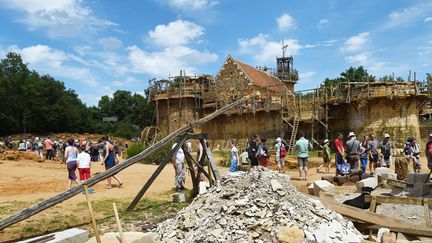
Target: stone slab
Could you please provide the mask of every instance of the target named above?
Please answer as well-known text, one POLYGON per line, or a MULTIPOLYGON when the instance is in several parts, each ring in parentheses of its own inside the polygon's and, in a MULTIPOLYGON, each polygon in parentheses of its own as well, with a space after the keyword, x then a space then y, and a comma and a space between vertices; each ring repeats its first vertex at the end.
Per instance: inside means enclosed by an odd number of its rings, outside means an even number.
MULTIPOLYGON (((125 240, 125 242, 130 243, 155 243, 155 237, 154 233, 133 232, 125 232, 123 233, 125 240)), ((101 236, 101 241, 104 243, 121 243, 119 233, 115 232, 109 232, 101 236)), ((93 237, 86 242, 90 243, 95 243, 97 242, 95 237, 93 237)))
POLYGON ((378 186, 378 181, 376 177, 370 177, 357 182, 356 185, 356 190, 357 192, 361 192, 363 187, 369 187, 374 188, 378 186))
POLYGON ((412 185, 415 184, 421 184, 425 183, 429 174, 430 173, 408 173, 407 178, 407 183, 412 185))
POLYGON ((89 234, 88 231, 76 228, 72 228, 63 231, 50 234, 47 235, 34 238, 23 241, 19 241, 20 243, 33 242, 41 242, 43 238, 50 235, 54 235, 54 239, 52 240, 44 241, 42 242, 52 243, 78 243, 87 242, 89 238, 89 234))
POLYGON ((182 192, 177 192, 172 194, 171 195, 171 201, 174 202, 185 202, 185 194, 182 192))
POLYGON ((328 191, 334 190, 335 186, 331 183, 327 181, 323 180, 318 180, 313 182, 314 190, 314 195, 319 197, 320 192, 323 191, 327 192, 328 191))
POLYGON ((378 167, 380 168, 376 168, 374 172, 374 175, 377 176, 381 175, 385 173, 394 173, 394 171, 389 168, 383 167, 378 167))

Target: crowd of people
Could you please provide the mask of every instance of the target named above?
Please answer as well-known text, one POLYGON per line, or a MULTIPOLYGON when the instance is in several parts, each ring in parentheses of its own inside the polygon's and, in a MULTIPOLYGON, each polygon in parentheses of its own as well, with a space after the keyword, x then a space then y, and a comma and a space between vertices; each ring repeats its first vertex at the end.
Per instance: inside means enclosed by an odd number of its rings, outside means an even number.
MULTIPOLYGON (((92 162, 99 162, 104 165, 106 170, 111 168, 119 162, 128 146, 126 142, 124 145, 118 143, 108 136, 104 136, 98 141, 93 141, 90 139, 85 139, 81 140, 70 138, 66 141, 59 139, 52 140, 50 135, 43 139, 36 137, 29 139, 20 139, 16 145, 18 151, 23 152, 35 152, 39 158, 49 160, 54 160, 66 165, 68 172, 68 179, 67 188, 70 189, 73 183, 79 184, 78 178, 75 173, 78 169, 80 183, 90 179, 91 175, 90 171, 92 162)), ((5 143, 2 137, 0 140, 0 152, 7 148, 12 149, 15 147, 11 136, 9 136, 5 143)), ((112 189, 112 178, 118 182, 118 187, 122 187, 123 183, 116 175, 107 179, 107 189, 112 189)), ((89 193, 94 193, 93 189, 89 188, 89 193)))

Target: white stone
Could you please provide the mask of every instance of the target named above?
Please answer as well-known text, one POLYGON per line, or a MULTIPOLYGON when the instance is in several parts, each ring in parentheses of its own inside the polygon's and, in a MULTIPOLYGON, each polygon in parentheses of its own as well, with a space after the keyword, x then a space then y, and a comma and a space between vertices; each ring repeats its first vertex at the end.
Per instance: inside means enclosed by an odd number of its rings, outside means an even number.
POLYGON ((322 191, 326 192, 334 190, 335 186, 329 182, 325 180, 318 180, 313 182, 314 186, 314 194, 315 196, 319 196, 319 193, 322 191))
POLYGON ((207 192, 207 187, 206 182, 201 181, 199 184, 199 194, 203 194, 207 192))
POLYGON ((383 167, 378 167, 380 168, 376 168, 374 174, 376 176, 378 176, 383 174, 394 173, 394 171, 389 168, 383 167))
POLYGON ((375 177, 371 177, 364 179, 360 181, 356 182, 356 186, 357 192, 361 192, 361 191, 363 187, 367 187, 376 188, 378 185, 378 179, 375 177))
POLYGON ((382 242, 382 238, 384 234, 385 233, 389 233, 390 231, 390 229, 386 228, 380 228, 378 231, 377 236, 378 242, 382 242))
POLYGON ((283 190, 283 186, 277 181, 279 180, 273 179, 269 182, 271 183, 272 190, 276 192, 276 191, 281 190, 283 190))
MULTIPOLYGON (((49 242, 56 243, 64 242, 73 243, 78 243, 85 242, 89 239, 89 235, 88 231, 76 228, 72 228, 63 231, 54 233, 54 235, 55 239, 49 241, 49 242)), ((38 242, 38 239, 41 238, 46 237, 44 236, 34 238, 23 241, 19 241, 23 243, 28 242, 38 242)))
MULTIPOLYGON (((125 240, 125 242, 138 243, 152 243, 156 242, 154 233, 133 232, 125 232, 123 233, 125 240)), ((103 234, 105 235, 101 235, 101 241, 104 243, 121 243, 119 233, 110 232, 108 233, 103 234)), ((87 242, 90 243, 95 243, 97 242, 95 237, 93 237, 87 242)), ((69 241, 66 242, 69 243, 69 241)))
POLYGON ((176 192, 178 193, 175 193, 171 194, 171 201, 174 202, 185 202, 185 197, 184 193, 176 192))

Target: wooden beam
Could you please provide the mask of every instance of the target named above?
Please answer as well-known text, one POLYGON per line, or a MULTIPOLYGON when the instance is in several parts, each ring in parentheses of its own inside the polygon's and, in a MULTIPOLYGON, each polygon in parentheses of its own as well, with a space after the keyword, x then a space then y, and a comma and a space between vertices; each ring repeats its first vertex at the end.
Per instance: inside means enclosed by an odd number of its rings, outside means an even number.
MULTIPOLYGON (((155 151, 169 143, 170 141, 179 137, 195 127, 200 126, 216 117, 254 97, 254 93, 250 95, 246 96, 241 99, 229 104, 202 118, 184 126, 171 133, 158 142, 152 145, 140 153, 130 158, 106 171, 96 175, 90 179, 83 183, 89 187, 116 174, 130 166, 142 160, 155 151)), ((57 204, 62 202, 82 192, 83 190, 82 186, 76 186, 51 198, 45 200, 31 207, 27 208, 16 214, 3 219, 0 222, 0 230, 26 219, 57 204)))
MULTIPOLYGON (((190 173, 193 186, 192 193, 192 194, 194 198, 197 194, 198 196, 199 188, 199 180, 197 180, 197 174, 196 174, 194 169, 193 164, 190 157, 189 156, 185 156, 186 164, 187 162, 188 168, 190 173)), ((185 153, 187 150, 183 144, 182 148, 185 153)))
POLYGON ((209 165, 211 169, 213 175, 214 175, 216 182, 218 182, 222 179, 221 178, 219 174, 219 170, 218 172, 217 166, 212 156, 211 150, 207 147, 207 142, 204 138, 204 140, 200 140, 201 144, 202 145, 207 157, 209 161, 209 165))
POLYGON ((172 157, 179 149, 184 143, 186 140, 186 135, 184 135, 180 142, 178 142, 174 148, 169 152, 163 161, 159 165, 155 171, 147 181, 135 197, 126 210, 131 211, 141 199, 145 193, 149 188, 157 177, 168 163, 172 161, 172 157))
POLYGON ((426 198, 406 197, 391 196, 377 195, 365 195, 365 202, 372 202, 372 198, 375 198, 377 203, 388 203, 395 204, 416 205, 423 205, 427 202, 428 204, 432 204, 432 199, 430 198, 426 198))
POLYGON ((382 215, 346 205, 341 204, 335 201, 330 199, 320 198, 309 196, 322 202, 324 206, 350 219, 366 223, 372 227, 379 228, 384 227, 389 229, 394 232, 398 232, 415 235, 432 237, 432 229, 425 227, 421 225, 409 223, 408 222, 382 215))
POLYGON ((198 139, 196 140, 203 139, 208 139, 208 137, 207 133, 187 133, 187 138, 190 139, 198 139))
POLYGON ((201 165, 201 164, 194 160, 192 155, 187 151, 184 151, 186 157, 189 157, 193 163, 197 166, 198 170, 202 173, 210 180, 211 180, 209 173, 208 174, 206 170, 205 172, 205 170, 201 165))

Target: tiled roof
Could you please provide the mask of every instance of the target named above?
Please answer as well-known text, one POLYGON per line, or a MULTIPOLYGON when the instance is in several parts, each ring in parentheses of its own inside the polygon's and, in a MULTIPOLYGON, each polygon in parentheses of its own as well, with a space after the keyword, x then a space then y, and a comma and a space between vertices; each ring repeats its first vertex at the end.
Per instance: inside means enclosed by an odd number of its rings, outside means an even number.
POLYGON ((255 86, 256 86, 268 89, 278 93, 284 93, 285 89, 284 85, 280 79, 265 72, 257 69, 253 67, 236 60, 237 63, 249 78, 255 86))

